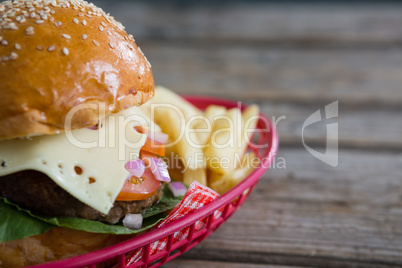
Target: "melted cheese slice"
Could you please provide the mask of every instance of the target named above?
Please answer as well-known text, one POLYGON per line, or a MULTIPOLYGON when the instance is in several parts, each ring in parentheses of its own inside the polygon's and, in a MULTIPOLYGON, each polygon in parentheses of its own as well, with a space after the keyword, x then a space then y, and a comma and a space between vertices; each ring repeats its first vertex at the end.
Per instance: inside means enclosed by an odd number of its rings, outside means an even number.
POLYGON ((107 215, 130 172, 125 169, 125 164, 129 161, 138 158, 140 150, 146 140, 146 135, 136 132, 132 127, 140 125, 151 124, 149 119, 135 106, 114 115, 108 115, 99 123, 102 127, 97 130, 85 129, 74 130, 54 135, 35 136, 30 139, 19 139, 0 141, 0 176, 2 176, 24 170, 37 170, 49 176, 53 181, 80 201, 107 215))

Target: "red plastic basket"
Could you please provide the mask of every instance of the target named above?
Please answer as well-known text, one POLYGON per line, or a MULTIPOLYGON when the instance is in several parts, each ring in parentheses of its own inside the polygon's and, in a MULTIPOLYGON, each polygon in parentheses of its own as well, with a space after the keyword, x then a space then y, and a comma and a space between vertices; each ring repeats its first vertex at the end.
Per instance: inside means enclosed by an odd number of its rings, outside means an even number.
MULTIPOLYGON (((278 146, 278 138, 276 130, 272 123, 268 118, 261 114, 257 126, 257 130, 254 136, 255 146, 250 146, 250 149, 262 160, 260 165, 257 169, 238 185, 222 196, 193 213, 185 216, 160 228, 151 230, 144 234, 118 244, 86 254, 49 263, 33 266, 31 266, 37 268, 62 267, 96 267, 97 264, 113 261, 117 262, 117 267, 157 267, 180 255, 195 246, 211 234, 221 225, 241 206, 253 189, 262 175, 269 167, 276 154, 278 146), (165 250, 159 252, 150 256, 150 244, 166 237, 168 242, 165 250), (142 260, 130 265, 126 266, 126 260, 132 252, 142 247, 142 260), (187 227, 189 227, 189 232, 185 239, 175 242, 174 243, 173 234, 187 227), (206 223, 200 230, 195 231, 195 222, 205 219, 206 223), (214 218, 214 212, 221 209, 223 214, 218 219, 214 218)), ((224 100, 201 96, 185 96, 185 99, 199 108, 203 109, 212 104, 224 106, 228 108, 239 107, 239 103, 224 100)))

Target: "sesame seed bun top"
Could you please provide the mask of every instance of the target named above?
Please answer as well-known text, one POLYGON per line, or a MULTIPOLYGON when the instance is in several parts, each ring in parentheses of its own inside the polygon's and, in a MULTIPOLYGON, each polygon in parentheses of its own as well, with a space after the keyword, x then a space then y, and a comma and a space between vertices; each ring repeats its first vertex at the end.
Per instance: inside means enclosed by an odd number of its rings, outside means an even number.
POLYGON ((34 135, 59 133, 64 130, 64 122, 69 111, 78 105, 90 107, 90 109, 81 109, 73 116, 71 128, 82 128, 94 125, 98 122, 98 110, 103 110, 107 113, 114 113, 132 106, 142 104, 152 97, 154 92, 154 84, 151 66, 135 43, 133 37, 125 32, 123 26, 97 7, 84 1, 76 0, 63 1, 59 0, 41 0, 7 2, 0 3, 0 140, 34 135), (94 104, 99 108, 93 109, 94 104))

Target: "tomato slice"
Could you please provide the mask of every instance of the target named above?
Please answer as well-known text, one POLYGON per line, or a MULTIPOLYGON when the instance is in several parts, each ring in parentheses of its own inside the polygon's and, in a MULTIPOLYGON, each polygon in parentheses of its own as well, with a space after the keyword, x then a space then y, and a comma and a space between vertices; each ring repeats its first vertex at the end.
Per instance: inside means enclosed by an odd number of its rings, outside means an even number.
POLYGON ((140 153, 143 151, 149 152, 160 156, 165 156, 165 148, 164 144, 160 143, 159 143, 148 138, 147 139, 143 147, 141 148, 140 153))
POLYGON ((146 168, 143 175, 140 179, 133 177, 125 182, 122 189, 116 199, 118 201, 126 201, 143 200, 148 198, 156 194, 161 182, 157 180, 149 168, 146 168))

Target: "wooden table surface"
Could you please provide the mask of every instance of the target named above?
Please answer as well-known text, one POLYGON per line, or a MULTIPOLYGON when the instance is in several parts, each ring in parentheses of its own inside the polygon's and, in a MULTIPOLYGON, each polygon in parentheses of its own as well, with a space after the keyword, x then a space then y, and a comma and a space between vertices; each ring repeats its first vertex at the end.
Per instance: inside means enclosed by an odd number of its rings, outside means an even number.
MULTIPOLYGON (((182 94, 198 94, 221 97, 251 103, 257 103, 268 117, 281 120, 277 123, 280 139, 280 149, 276 161, 260 181, 255 190, 239 211, 217 231, 193 249, 167 264, 163 267, 383 267, 402 266, 402 6, 394 4, 351 5, 347 4, 288 4, 227 2, 223 5, 168 5, 161 1, 156 3, 127 2, 97 2, 125 25, 128 32, 132 33, 153 66, 156 82, 182 94), (313 157, 302 144, 302 125, 309 115, 335 101, 339 101, 339 116, 328 121, 339 123, 339 166, 332 167, 313 157)), ((323 153, 326 145, 326 121, 310 125, 304 132, 306 144, 323 153)))

